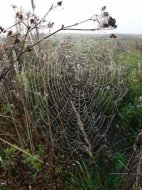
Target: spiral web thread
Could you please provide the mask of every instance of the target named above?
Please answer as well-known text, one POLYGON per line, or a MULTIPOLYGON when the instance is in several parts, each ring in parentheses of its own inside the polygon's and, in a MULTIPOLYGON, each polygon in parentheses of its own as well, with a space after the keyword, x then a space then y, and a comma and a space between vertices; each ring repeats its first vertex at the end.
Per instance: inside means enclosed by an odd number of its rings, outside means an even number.
MULTIPOLYGON (((29 60, 28 56, 22 60, 22 70, 17 75, 18 80, 20 81, 20 85, 24 88, 24 92, 22 92, 18 89, 14 90, 15 96, 18 98, 22 98, 25 100, 24 107, 24 113, 28 115, 31 118, 29 124, 27 121, 27 132, 23 128, 23 133, 26 133, 31 140, 32 138, 30 131, 34 128, 46 138, 50 136, 51 143, 56 143, 57 146, 64 151, 68 151, 72 149, 78 150, 82 152, 86 152, 92 155, 92 152, 96 151, 98 146, 107 144, 106 135, 108 131, 115 113, 110 111, 111 106, 117 108, 117 102, 121 100, 125 94, 126 90, 122 76, 122 68, 116 65, 113 59, 113 43, 109 41, 103 44, 98 41, 94 41, 89 39, 77 38, 72 38, 67 38, 63 39, 59 42, 52 40, 44 44, 45 48, 41 51, 41 57, 37 59, 34 54, 29 60)), ((20 123, 20 124, 22 128, 22 123, 20 123)))

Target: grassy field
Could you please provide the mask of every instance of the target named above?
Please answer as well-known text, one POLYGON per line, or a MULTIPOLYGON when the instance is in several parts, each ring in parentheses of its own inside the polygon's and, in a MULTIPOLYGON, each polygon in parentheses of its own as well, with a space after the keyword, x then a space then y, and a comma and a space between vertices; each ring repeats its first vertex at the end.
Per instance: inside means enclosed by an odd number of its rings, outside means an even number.
POLYGON ((81 35, 81 41, 85 44, 83 48, 78 45, 76 53, 73 49, 72 36, 66 36, 68 43, 61 43, 55 51, 51 51, 58 45, 57 40, 62 41, 63 35, 56 35, 53 40, 49 40, 41 47, 42 52, 39 58, 32 52, 22 55, 18 63, 20 66, 17 70, 13 67, 4 80, 0 83, 0 190, 25 190, 29 189, 38 190, 40 189, 57 190, 139 190, 142 183, 141 178, 141 158, 142 134, 141 135, 142 124, 142 36, 118 34, 117 40, 112 40, 105 36, 81 35), (89 38, 94 44, 91 51, 87 52, 85 41, 89 38), (78 137, 74 131, 76 127, 81 140, 76 144, 78 137), (83 98, 77 102, 79 93, 82 93, 83 98), (89 59, 88 64, 81 65, 87 60, 85 50, 89 59), (75 136, 70 140, 69 132, 75 136), (88 133, 88 128, 94 126, 92 131, 90 128, 88 133), (108 54, 109 50, 111 50, 111 54, 108 54))

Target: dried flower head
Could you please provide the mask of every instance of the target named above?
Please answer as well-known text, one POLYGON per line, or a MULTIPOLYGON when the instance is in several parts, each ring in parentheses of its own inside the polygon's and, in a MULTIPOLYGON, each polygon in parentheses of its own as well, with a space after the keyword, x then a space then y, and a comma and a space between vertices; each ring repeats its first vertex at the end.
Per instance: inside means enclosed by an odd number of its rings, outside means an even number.
POLYGON ((108 25, 114 28, 117 28, 116 21, 116 19, 115 19, 110 16, 108 19, 108 25))
POLYGON ((20 13, 19 19, 22 20, 23 19, 23 15, 21 14, 20 13))
POLYGON ((14 38, 13 40, 13 44, 19 44, 20 43, 20 39, 18 38, 14 38))
POLYGON ((31 24, 34 24, 35 23, 35 19, 31 18, 30 21, 31 24))
POLYGON ((29 46, 27 46, 24 51, 27 52, 31 52, 32 50, 33 49, 29 46))
POLYGON ((64 27, 63 23, 61 26, 62 30, 64 27))
POLYGON ((100 9, 103 11, 106 10, 106 6, 104 6, 100 9))
POLYGON ((16 12, 16 17, 19 18, 20 13, 18 12, 16 12))
POLYGON ((16 18, 19 18, 21 21, 23 19, 23 15, 19 12, 16 13, 16 18))
POLYGON ((17 6, 15 5, 11 5, 13 9, 17 8, 17 6))
POLYGON ((48 28, 53 28, 54 24, 54 22, 48 22, 48 28))
POLYGON ((58 2, 57 3, 58 6, 62 6, 62 1, 60 1, 58 2))
POLYGON ((113 38, 114 39, 118 37, 114 34, 110 34, 110 38, 113 38))
POLYGON ((11 36, 12 35, 12 31, 8 31, 7 34, 7 36, 11 36))
POLYGON ((4 32, 4 28, 0 26, 0 33, 3 32, 4 32))
POLYGON ((102 15, 104 16, 102 17, 108 17, 109 15, 109 13, 105 11, 105 13, 104 11, 102 15))

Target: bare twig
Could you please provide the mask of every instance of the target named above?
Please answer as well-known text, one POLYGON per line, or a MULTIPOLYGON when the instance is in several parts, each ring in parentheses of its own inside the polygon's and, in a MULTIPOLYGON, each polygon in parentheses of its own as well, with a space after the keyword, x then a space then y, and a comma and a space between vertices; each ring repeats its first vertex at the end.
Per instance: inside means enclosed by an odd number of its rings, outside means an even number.
MULTIPOLYGON (((46 39, 52 36, 62 30, 63 30, 62 26, 61 28, 46 36, 42 39, 36 42, 29 47, 31 48, 36 45, 40 43, 46 39)), ((24 51, 23 53, 25 53, 24 51)))
MULTIPOLYGON (((55 31, 50 34, 39 40, 39 38, 38 37, 38 41, 37 41, 31 45, 27 47, 30 49, 40 43, 46 39, 63 30, 70 31, 74 30, 75 31, 94 31, 99 30, 99 28, 87 29, 73 28, 71 27, 77 26, 84 23, 89 22, 87 21, 99 22, 100 16, 95 14, 96 15, 94 15, 88 19, 81 21, 71 25, 66 26, 62 25, 59 29, 55 31)), ((9 29, 13 27, 18 25, 19 24, 23 23, 26 27, 28 29, 26 33, 22 38, 25 37, 25 39, 26 39, 28 35, 31 31, 35 29, 37 32, 37 28, 46 17, 47 17, 51 10, 53 10, 54 6, 54 4, 53 3, 47 12, 40 21, 35 24, 32 28, 28 27, 21 19, 19 22, 8 28, 6 29, 9 29)), ((0 77, 0 81, 4 78, 11 69, 12 68, 12 64, 10 67, 9 65, 9 69, 8 67, 4 72, 3 71, 0 77)), ((14 61, 13 64, 18 60, 20 56, 26 52, 27 52, 26 48, 24 51, 23 48, 24 50, 25 41, 24 43, 19 54, 14 61)), ((35 7, 34 2, 35 1, 31 0, 32 8, 34 13, 34 11, 35 7)), ((107 27, 104 29, 108 29, 107 27)))
POLYGON ((71 28, 64 28, 62 30, 72 31, 70 30, 75 31, 95 31, 100 30, 98 28, 94 29, 83 29, 71 28))

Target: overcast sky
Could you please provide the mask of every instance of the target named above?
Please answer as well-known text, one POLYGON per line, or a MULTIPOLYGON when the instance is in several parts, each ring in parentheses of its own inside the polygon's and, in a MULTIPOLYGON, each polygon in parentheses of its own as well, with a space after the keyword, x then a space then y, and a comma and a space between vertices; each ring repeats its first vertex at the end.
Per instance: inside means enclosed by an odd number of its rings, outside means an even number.
MULTIPOLYGON (((87 0, 63 0, 63 6, 59 9, 55 11, 52 12, 47 19, 47 20, 52 21, 54 21, 56 25, 55 27, 61 26, 62 24, 66 25, 73 24, 79 21, 89 18, 93 15, 96 14, 100 14, 100 9, 103 5, 107 6, 107 10, 112 16, 116 18, 118 27, 115 31, 117 33, 135 33, 142 34, 142 0, 87 0)), ((0 13, 0 25, 4 27, 6 27, 14 23, 14 12, 11 6, 13 4, 20 8, 21 7, 26 11, 31 10, 31 0, 1 0, 0 13)), ((35 13, 36 12, 41 18, 47 11, 52 2, 56 4, 57 1, 49 0, 34 0, 36 5, 35 13)), ((85 26, 88 27, 92 28, 92 24, 90 22, 89 24, 85 26)))

